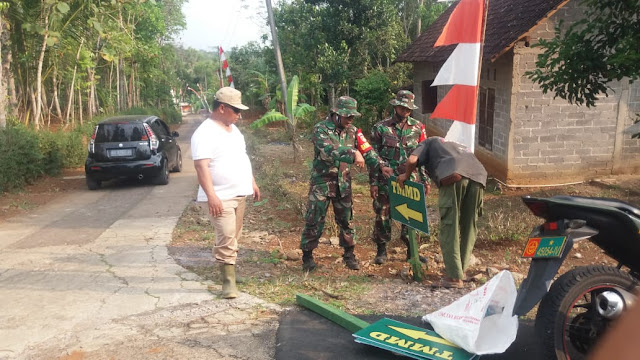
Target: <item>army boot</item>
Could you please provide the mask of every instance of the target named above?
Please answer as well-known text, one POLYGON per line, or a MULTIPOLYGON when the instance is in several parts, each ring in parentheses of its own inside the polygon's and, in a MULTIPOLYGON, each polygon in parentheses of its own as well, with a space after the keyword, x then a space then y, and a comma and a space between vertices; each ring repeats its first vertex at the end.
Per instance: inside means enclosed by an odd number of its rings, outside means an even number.
POLYGON ((310 250, 308 251, 303 251, 303 255, 302 260, 303 262, 302 267, 303 271, 311 272, 312 271, 316 269, 317 265, 314 260, 313 258, 312 251, 310 250))
POLYGON ((221 297, 225 299, 230 299, 237 298, 238 292, 236 287, 235 270, 235 264, 224 264, 220 267, 223 281, 222 288, 222 292, 221 297))
POLYGON ((347 268, 348 268, 352 270, 356 270, 360 269, 359 261, 356 258, 354 252, 354 246, 350 246, 352 247, 346 247, 344 250, 343 260, 347 268))
POLYGON ((386 244, 384 243, 380 243, 382 244, 377 244, 377 252, 374 261, 375 264, 382 264, 386 262, 387 261, 387 257, 386 244))

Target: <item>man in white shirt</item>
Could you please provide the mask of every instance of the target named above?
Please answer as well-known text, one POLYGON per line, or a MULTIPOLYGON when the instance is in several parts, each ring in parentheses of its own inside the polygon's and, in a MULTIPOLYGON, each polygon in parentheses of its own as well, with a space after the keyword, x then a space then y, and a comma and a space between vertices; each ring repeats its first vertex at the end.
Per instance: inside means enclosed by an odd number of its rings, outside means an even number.
POLYGON ((214 260, 221 264, 223 283, 221 297, 227 299, 236 298, 238 294, 236 286, 235 269, 238 247, 238 240, 241 235, 246 196, 253 195, 255 200, 260 200, 260 191, 253 176, 244 138, 235 124, 241 117, 241 111, 249 108, 241 103, 241 92, 231 87, 224 87, 217 91, 210 116, 196 130, 191 139, 191 149, 199 184, 197 199, 208 212, 212 224, 215 230, 215 243, 213 249, 214 260))

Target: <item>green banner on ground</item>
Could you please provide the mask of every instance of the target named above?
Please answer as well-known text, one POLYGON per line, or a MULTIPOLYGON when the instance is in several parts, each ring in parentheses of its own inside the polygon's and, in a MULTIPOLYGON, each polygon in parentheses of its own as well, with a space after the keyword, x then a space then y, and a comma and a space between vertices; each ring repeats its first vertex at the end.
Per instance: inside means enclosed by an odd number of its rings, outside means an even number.
POLYGON ((429 235, 429 230, 426 205, 425 190, 423 184, 411 181, 405 181, 404 187, 400 187, 396 181, 396 177, 393 176, 388 179, 389 184, 390 214, 390 218, 424 233, 429 235))
POLYGON ((415 359, 448 360, 469 360, 473 359, 477 356, 470 353, 441 337, 435 332, 386 318, 383 318, 377 322, 353 334, 356 342, 365 344, 377 347, 401 354, 415 359))

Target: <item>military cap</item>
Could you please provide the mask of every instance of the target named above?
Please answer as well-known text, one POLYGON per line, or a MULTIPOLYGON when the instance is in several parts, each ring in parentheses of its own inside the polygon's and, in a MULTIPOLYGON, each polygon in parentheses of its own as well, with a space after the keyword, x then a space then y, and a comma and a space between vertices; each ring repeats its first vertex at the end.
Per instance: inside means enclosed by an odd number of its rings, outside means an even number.
POLYGON ((330 110, 335 113, 341 116, 358 116, 362 115, 357 111, 357 101, 349 96, 341 96, 337 101, 335 107, 330 110))
POLYGON ((391 100, 390 104, 394 106, 402 106, 412 110, 418 109, 418 107, 414 105, 415 95, 411 91, 405 90, 401 90, 397 92, 396 98, 391 100))

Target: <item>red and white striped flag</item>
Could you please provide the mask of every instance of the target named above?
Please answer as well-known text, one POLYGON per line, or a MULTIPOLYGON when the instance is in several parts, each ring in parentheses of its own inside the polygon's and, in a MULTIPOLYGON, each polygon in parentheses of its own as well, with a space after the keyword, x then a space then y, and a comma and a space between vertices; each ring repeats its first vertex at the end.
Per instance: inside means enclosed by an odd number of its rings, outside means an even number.
POLYGON ((227 60, 222 47, 220 45, 219 50, 220 63, 221 61, 222 63, 222 70, 225 71, 228 81, 230 87, 235 88, 233 81, 233 78, 229 68, 227 60))
POLYGON ((453 11, 434 47, 457 44, 456 48, 443 65, 433 82, 432 86, 443 85, 454 85, 451 89, 437 105, 430 117, 454 120, 445 138, 446 140, 461 143, 473 151, 475 142, 475 128, 477 108, 478 76, 483 29, 483 22, 485 11, 485 0, 461 0, 453 11))

